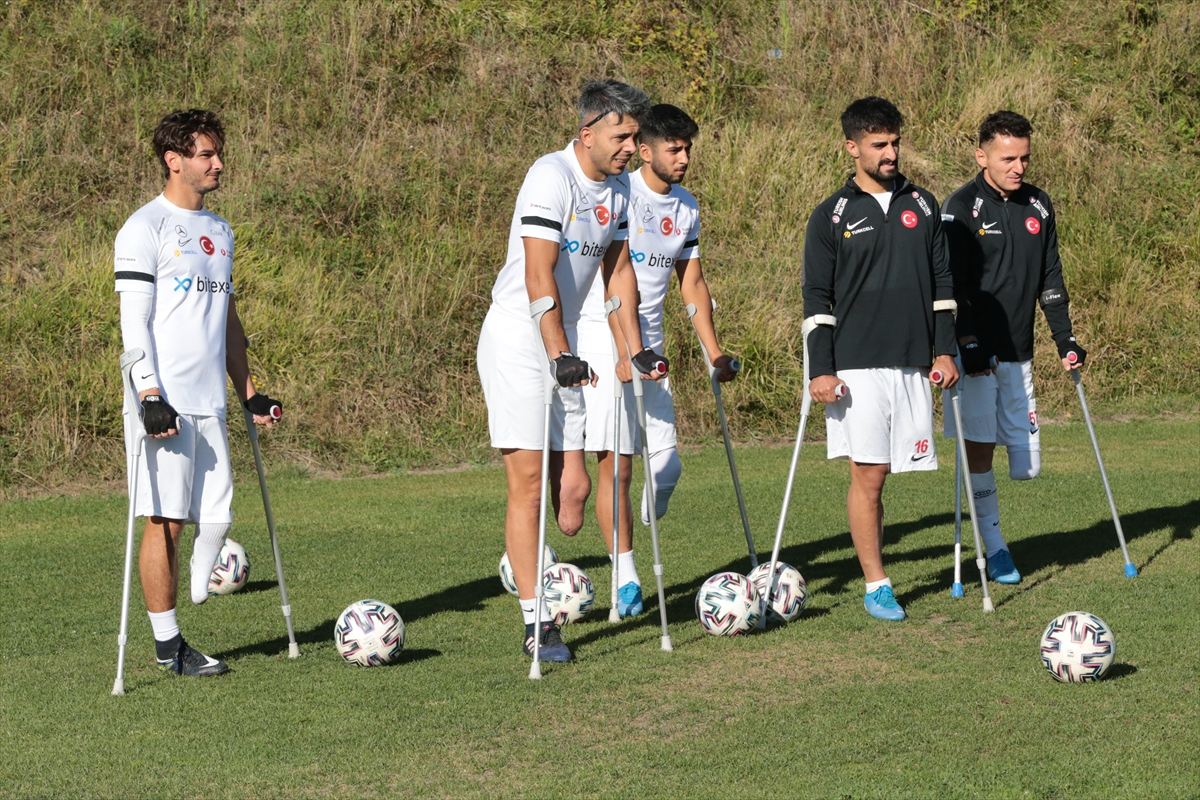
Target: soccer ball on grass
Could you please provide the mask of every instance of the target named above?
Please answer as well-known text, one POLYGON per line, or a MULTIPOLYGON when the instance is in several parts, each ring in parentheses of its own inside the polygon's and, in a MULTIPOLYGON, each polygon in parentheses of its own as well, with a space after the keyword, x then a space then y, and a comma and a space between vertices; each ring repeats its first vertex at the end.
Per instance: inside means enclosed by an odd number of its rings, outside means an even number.
MULTIPOLYGON (((508 593, 514 596, 518 596, 518 589, 512 571, 507 552, 505 552, 500 560, 499 569, 499 574, 502 584, 508 593)), ((544 551, 544 563, 547 567, 558 563, 558 558, 556 552, 547 544, 544 551)))
POLYGON ((581 568, 569 563, 556 563, 543 572, 543 591, 551 617, 551 621, 560 626, 581 620, 591 612, 595 599, 593 584, 589 576, 581 568))
POLYGON ((398 657, 404 645, 405 637, 405 627, 402 619, 395 609, 382 601, 367 599, 352 604, 343 611, 335 624, 334 638, 338 651, 347 662, 367 667, 389 664, 398 657))
POLYGON ((697 617, 705 631, 715 636, 736 636, 751 630, 756 626, 763 613, 763 602, 754 586, 746 576, 731 572, 722 572, 709 577, 700 588, 695 601, 697 617))
MULTIPOLYGON (((770 603, 767 607, 767 623, 780 624, 790 622, 800 616, 804 609, 808 596, 806 582, 798 570, 783 562, 776 562, 776 579, 770 603)), ((752 570, 748 577, 753 584, 759 596, 765 600, 767 592, 767 573, 770 567, 769 562, 765 562, 752 570)))
POLYGON ((1040 653, 1044 666, 1057 681, 1075 683, 1096 681, 1104 676, 1114 660, 1116 645, 1114 635, 1105 622, 1096 616, 1085 612, 1074 611, 1062 614, 1049 623, 1041 638, 1040 653))

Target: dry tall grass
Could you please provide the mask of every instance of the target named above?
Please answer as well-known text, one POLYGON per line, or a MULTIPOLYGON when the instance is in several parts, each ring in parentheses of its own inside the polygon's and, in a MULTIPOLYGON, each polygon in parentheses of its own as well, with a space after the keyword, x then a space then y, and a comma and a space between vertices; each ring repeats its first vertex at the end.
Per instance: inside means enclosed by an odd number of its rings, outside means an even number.
MULTIPOLYGON (((275 458, 308 467, 386 469, 487 457, 484 410, 474 375, 474 342, 504 250, 512 201, 527 164, 572 136, 572 97, 585 77, 619 76, 692 110, 703 124, 690 186, 703 204, 705 264, 719 300, 722 337, 749 367, 728 395, 736 434, 744 439, 790 432, 797 407, 800 256, 805 218, 845 178, 836 115, 852 97, 875 92, 892 98, 907 115, 902 169, 943 198, 973 173, 972 134, 986 112, 1007 106, 1030 115, 1036 127, 1034 180, 1055 197, 1077 332, 1096 357, 1088 380, 1096 400, 1187 395, 1200 377, 1200 208, 1196 181, 1200 122, 1200 11, 1193 3, 882 0, 850 3, 608 0, 563 4, 466 1, 113 0, 48 3, 15 1, 0 12, 0 163, 1 323, 0 486, 7 492, 110 478, 120 473, 117 301, 111 291, 111 245, 120 223, 161 186, 146 140, 157 119, 171 107, 204 106, 221 110, 230 133, 228 181, 211 205, 237 229, 239 303, 252 336, 255 374, 289 405, 289 424, 268 438, 275 458)), ((670 320, 683 432, 692 439, 713 435, 711 403, 685 318, 674 297, 670 320)), ((1070 399, 1045 335, 1039 339, 1039 391, 1048 410, 1070 399)))

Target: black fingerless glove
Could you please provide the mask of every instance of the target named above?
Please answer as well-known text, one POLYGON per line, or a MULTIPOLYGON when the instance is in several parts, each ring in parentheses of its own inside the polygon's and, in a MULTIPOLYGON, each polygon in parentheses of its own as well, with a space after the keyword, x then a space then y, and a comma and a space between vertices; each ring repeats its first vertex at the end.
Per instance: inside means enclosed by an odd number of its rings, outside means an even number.
POLYGON ((650 374, 656 371, 665 376, 669 368, 669 362, 665 357, 656 353, 650 348, 646 348, 633 357, 632 361, 642 374, 650 374))
POLYGON ((257 393, 243 402, 243 406, 255 416, 268 416, 278 421, 282 416, 282 403, 264 394, 257 393))
POLYGON ((178 415, 175 409, 160 395, 149 395, 142 400, 142 418, 146 433, 152 436, 165 434, 172 429, 178 430, 178 415))
POLYGON ((587 362, 568 352, 562 352, 559 357, 551 361, 551 375, 561 387, 568 388, 582 384, 590 379, 590 370, 587 362))
POLYGON ((1077 357, 1074 363, 1082 365, 1086 359, 1087 351, 1078 344, 1074 336, 1070 335, 1062 338, 1056 342, 1058 351, 1060 358, 1068 358, 1069 353, 1074 352, 1077 357))
POLYGON ((993 354, 978 342, 971 342, 960 346, 959 350, 964 372, 968 375, 976 375, 984 372, 992 368, 993 354))

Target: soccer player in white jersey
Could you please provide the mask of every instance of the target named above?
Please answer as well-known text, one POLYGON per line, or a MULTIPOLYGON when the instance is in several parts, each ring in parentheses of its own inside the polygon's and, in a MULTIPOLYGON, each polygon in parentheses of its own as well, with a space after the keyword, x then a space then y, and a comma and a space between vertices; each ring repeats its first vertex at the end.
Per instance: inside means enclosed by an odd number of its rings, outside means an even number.
POLYGON ((190 570, 190 596, 197 605, 207 600, 209 577, 231 526, 232 477, 226 426, 226 373, 257 424, 272 426, 281 411, 281 404, 255 391, 247 362, 245 336, 235 306, 232 274, 234 239, 228 222, 204 208, 204 196, 220 187, 224 133, 216 115, 203 109, 168 113, 153 132, 153 146, 167 181, 163 192, 130 216, 115 240, 115 287, 120 296, 121 328, 125 350, 140 348, 146 357, 133 366, 132 376, 142 409, 124 408, 127 450, 132 443, 132 425, 143 424, 147 435, 134 502, 137 515, 147 518, 139 554, 139 570, 160 668, 177 675, 210 676, 227 672, 227 664, 193 649, 182 637, 176 620, 179 536, 187 523, 196 526, 190 570))
MULTIPOLYGON (((639 323, 647 346, 660 353, 664 350, 663 315, 671 274, 677 275, 684 303, 696 305, 695 323, 717 369, 718 381, 728 381, 737 374, 728 368, 733 359, 720 350, 713 325, 711 297, 701 269, 699 254, 700 215, 695 197, 680 186, 690 162, 692 142, 699 128, 693 119, 674 105, 658 104, 642 120, 636 139, 643 165, 630 175, 629 248, 640 296, 639 323)), ((681 473, 676 434, 672 390, 667 378, 643 385, 651 468, 654 480, 656 517, 663 517, 681 473)), ((643 611, 642 593, 633 553, 629 493, 633 454, 638 448, 633 394, 626 392, 620 451, 620 487, 624 499, 619 530, 619 575, 632 576, 618 591, 618 611, 621 617, 637 615, 643 611)), ((586 451, 597 453, 599 481, 596 505, 597 519, 611 553, 612 510, 613 402, 611 390, 584 385, 583 391, 586 409, 586 451)), ((579 327, 579 353, 601 376, 614 374, 611 344, 615 333, 605 318, 603 284, 597 279, 587 297, 579 327)), ((641 512, 643 523, 648 526, 651 498, 644 487, 641 512)), ((624 341, 620 339, 619 352, 624 352, 624 341)))
MULTIPOLYGON (((608 295, 621 298, 620 325, 634 344, 636 365, 646 366, 666 361, 643 346, 636 310, 637 283, 629 258, 627 210, 629 199, 625 168, 634 151, 634 135, 649 104, 644 92, 618 81, 593 81, 584 86, 579 101, 579 136, 562 150, 540 158, 528 171, 517 199, 510 229, 507 260, 494 285, 491 305, 482 328, 476 361, 488 409, 491 446, 501 450, 507 477, 506 545, 525 623, 523 650, 532 656, 535 635, 539 636, 541 661, 569 661, 572 656, 544 605, 541 611, 542 630, 535 633, 538 523, 543 439, 543 365, 549 357, 556 382, 551 429, 550 485, 557 522, 562 532, 573 536, 583 525, 583 507, 591 488, 583 457, 585 415, 580 385, 610 381, 611 375, 597 376, 577 354, 577 324, 585 296, 598 272, 608 295), (539 337, 530 319, 530 303, 549 295, 555 307, 543 316, 539 337)), ((666 374, 646 367, 641 372, 654 381, 666 374)))

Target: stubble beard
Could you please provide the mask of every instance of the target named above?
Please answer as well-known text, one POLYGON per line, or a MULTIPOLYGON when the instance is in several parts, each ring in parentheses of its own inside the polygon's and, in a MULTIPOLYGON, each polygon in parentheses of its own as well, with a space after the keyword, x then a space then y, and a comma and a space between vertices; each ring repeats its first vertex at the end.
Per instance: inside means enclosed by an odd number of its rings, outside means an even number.
POLYGON ((898 158, 896 163, 889 166, 893 171, 893 175, 885 176, 882 171, 883 166, 877 163, 874 167, 868 168, 864 167, 864 172, 871 178, 880 184, 884 184, 895 181, 899 173, 898 166, 898 158))
POLYGON ((675 176, 672 172, 662 169, 653 159, 650 163, 651 170, 655 176, 668 185, 675 185, 681 183, 684 175, 675 176))

